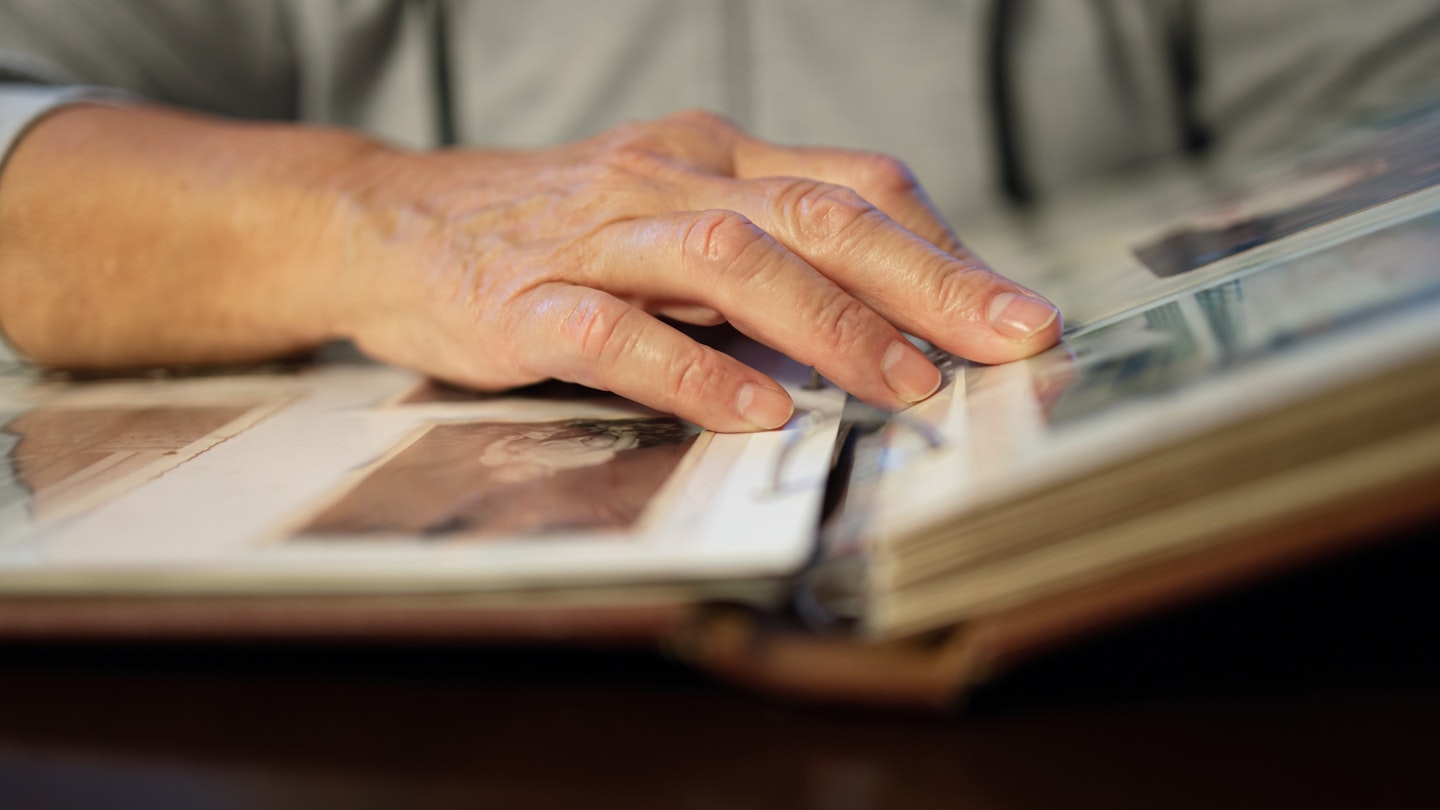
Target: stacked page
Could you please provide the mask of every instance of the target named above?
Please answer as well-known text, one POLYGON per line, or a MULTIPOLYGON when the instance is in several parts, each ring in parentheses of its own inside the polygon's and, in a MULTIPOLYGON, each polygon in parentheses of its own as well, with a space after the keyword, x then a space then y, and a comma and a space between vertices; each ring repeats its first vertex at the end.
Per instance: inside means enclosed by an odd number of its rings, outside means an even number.
POLYGON ((1179 175, 1060 205, 1043 221, 991 236, 989 258, 1055 297, 1069 318, 1064 344, 1028 361, 985 368, 949 359, 948 383, 940 393, 868 441, 871 460, 832 539, 830 574, 816 578, 828 613, 856 620, 873 636, 889 637, 945 627, 1233 544, 1264 543, 1302 516, 1361 502, 1440 471, 1440 147, 1440 129, 1431 115, 1376 127, 1330 150, 1244 172, 1217 196, 1213 173, 1203 197, 1179 175))

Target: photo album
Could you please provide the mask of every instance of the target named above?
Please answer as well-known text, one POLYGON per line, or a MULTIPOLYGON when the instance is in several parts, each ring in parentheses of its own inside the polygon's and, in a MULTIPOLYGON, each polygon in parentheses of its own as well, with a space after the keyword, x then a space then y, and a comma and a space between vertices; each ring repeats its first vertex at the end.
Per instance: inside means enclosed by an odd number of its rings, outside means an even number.
POLYGON ((1305 151, 1253 165, 1179 165, 1059 199, 1028 216, 960 227, 988 263, 1055 300, 1067 318, 1063 343, 1029 360, 987 367, 930 350, 945 379, 936 396, 896 415, 862 405, 800 365, 734 335, 725 349, 781 381, 796 400, 795 418, 783 430, 747 435, 714 434, 607 394, 553 383, 495 395, 457 390, 338 350, 293 363, 90 378, 13 365, 0 371, 0 639, 396 641, 648 645, 748 688, 813 699, 952 706, 969 685, 1038 654, 1131 619, 1357 547, 1440 515, 1440 113, 1420 111, 1361 124, 1305 151))

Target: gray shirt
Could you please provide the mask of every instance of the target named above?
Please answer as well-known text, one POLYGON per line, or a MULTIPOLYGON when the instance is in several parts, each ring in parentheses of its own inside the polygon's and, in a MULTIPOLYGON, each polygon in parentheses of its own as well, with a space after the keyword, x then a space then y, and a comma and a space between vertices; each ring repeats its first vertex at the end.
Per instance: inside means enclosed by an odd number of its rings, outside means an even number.
POLYGON ((1009 151, 1040 193, 1181 149, 1186 111, 1228 153, 1257 153, 1283 144, 1323 123, 1414 98, 1440 96, 1440 6, 1432 0, 1036 0, 1002 6, 1000 0, 139 0, 0 0, 0 158, 43 112, 109 87, 152 100, 243 118, 288 119, 357 127, 401 145, 426 148, 450 142, 507 147, 543 146, 574 140, 625 122, 698 106, 724 113, 760 136, 783 142, 847 146, 887 152, 906 160, 956 226, 998 200, 997 98, 1012 104, 1009 151), (1179 91, 1185 66, 1199 70, 1194 92, 1179 91), (1001 8, 1014 12, 1008 25, 994 24, 1001 8), (1183 25, 1185 7, 1197 9, 1191 25, 1183 25))

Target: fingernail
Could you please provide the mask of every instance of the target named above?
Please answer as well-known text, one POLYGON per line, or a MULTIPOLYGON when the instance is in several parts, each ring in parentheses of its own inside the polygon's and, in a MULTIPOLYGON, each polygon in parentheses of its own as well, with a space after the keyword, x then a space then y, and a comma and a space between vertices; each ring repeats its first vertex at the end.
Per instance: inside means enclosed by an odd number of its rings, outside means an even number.
POLYGON ((888 384, 898 397, 908 403, 914 403, 926 399, 938 389, 941 383, 941 375, 938 369, 908 342, 895 342, 887 349, 882 360, 882 372, 888 384))
POLYGON ((793 412, 793 404, 787 395, 782 392, 769 387, 747 382, 740 390, 736 402, 737 409, 742 417, 752 424, 763 429, 773 429, 781 427, 788 422, 793 412))
POLYGON ((993 297, 988 310, 988 316, 993 328, 1002 335, 1017 340, 1025 339, 1048 327, 1058 316, 1058 310, 1051 304, 1036 298, 1012 292, 1003 292, 993 297))

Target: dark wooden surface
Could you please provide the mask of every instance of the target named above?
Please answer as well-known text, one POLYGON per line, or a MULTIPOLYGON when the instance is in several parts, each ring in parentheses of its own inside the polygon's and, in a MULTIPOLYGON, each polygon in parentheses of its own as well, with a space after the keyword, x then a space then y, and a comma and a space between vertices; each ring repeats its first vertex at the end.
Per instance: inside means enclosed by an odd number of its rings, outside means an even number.
POLYGON ((1050 808, 1440 807, 1440 546, 1421 534, 1103 636, 1021 668, 975 693, 962 713, 939 716, 789 704, 741 693, 650 653, 576 650, 479 650, 449 647, 0 645, 0 808, 337 807, 869 808, 874 807, 1050 808))

